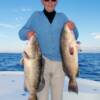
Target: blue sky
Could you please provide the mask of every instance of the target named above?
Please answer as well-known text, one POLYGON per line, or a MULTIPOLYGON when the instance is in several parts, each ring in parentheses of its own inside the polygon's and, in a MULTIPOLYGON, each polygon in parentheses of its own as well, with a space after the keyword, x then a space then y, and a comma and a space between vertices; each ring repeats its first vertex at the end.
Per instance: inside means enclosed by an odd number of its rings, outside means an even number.
MULTIPOLYGON (((56 8, 57 11, 65 13, 68 18, 74 21, 78 29, 79 33, 79 40, 82 42, 81 47, 84 50, 82 51, 96 52, 100 51, 100 0, 58 0, 58 4, 56 8)), ((24 47, 26 42, 19 39, 18 34, 19 29, 24 25, 32 13, 37 10, 42 10, 43 8, 42 3, 41 5, 41 0, 0 0, 0 52, 20 52, 22 51, 24 47)))

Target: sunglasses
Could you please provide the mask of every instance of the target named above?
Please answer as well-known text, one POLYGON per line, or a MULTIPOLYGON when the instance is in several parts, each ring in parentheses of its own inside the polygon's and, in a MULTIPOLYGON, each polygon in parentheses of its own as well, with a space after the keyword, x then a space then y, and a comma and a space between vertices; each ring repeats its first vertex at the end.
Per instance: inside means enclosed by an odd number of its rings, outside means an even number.
MULTIPOLYGON (((46 2, 49 2, 50 0, 43 0, 46 2)), ((50 1, 55 2, 58 0, 52 0, 50 1)))

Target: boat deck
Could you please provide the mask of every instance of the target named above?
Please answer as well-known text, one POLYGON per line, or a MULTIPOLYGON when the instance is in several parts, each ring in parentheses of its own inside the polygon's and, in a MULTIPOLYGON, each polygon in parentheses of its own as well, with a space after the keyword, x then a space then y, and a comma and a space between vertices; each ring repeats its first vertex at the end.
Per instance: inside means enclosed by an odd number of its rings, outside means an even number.
MULTIPOLYGON (((4 72, 0 72, 0 100, 28 100, 28 92, 25 92, 24 89, 24 73, 22 72, 15 72, 8 71, 4 72)), ((67 90, 68 84, 67 85, 68 81, 68 78, 65 79, 64 89, 63 96, 63 100, 100 100, 100 82, 97 82, 84 79, 79 78, 77 79, 79 88, 79 92, 78 94, 72 93, 70 91, 70 94, 67 90)))

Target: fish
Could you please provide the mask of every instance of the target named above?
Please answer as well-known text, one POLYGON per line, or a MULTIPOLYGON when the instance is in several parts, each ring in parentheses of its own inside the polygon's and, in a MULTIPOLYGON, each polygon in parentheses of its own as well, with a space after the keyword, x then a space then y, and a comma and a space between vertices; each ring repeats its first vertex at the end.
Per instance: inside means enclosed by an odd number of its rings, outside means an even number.
POLYGON ((24 85, 26 86, 24 86, 27 91, 29 92, 29 96, 28 100, 38 100, 37 96, 37 92, 41 91, 44 87, 45 86, 45 82, 43 74, 44 70, 44 60, 42 56, 41 49, 40 51, 39 43, 36 37, 37 36, 32 36, 28 41, 28 42, 23 53, 23 57, 21 61, 22 61, 22 63, 24 66, 24 85))
POLYGON ((63 71, 64 71, 66 76, 68 76, 69 80, 68 87, 68 91, 71 92, 78 93, 78 86, 76 78, 79 74, 78 58, 78 53, 77 42, 75 38, 75 36, 73 30, 72 31, 66 22, 61 33, 60 40, 60 47, 62 62, 63 71))

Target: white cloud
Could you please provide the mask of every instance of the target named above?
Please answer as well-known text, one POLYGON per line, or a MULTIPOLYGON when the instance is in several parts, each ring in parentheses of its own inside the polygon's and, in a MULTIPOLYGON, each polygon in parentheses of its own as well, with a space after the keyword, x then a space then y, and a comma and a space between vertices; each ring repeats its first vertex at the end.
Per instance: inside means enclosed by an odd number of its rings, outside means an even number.
POLYGON ((15 18, 16 21, 18 22, 22 21, 21 22, 26 18, 25 13, 29 13, 33 10, 31 8, 27 8, 23 7, 24 8, 14 9, 13 8, 12 12, 17 14, 15 18), (19 15, 19 13, 20 13, 20 14, 19 15))
POLYGON ((16 21, 20 21, 24 20, 24 17, 20 16, 19 16, 15 18, 16 21))
POLYGON ((95 38, 96 39, 100 39, 100 33, 99 35, 95 35, 94 39, 95 38))
POLYGON ((81 46, 81 50, 84 52, 100 52, 100 46, 98 45, 99 46, 95 45, 84 44, 81 46))
POLYGON ((2 23, 0 23, 0 27, 13 29, 15 26, 10 24, 2 23))
POLYGON ((21 11, 24 12, 29 12, 33 10, 29 8, 28 8, 21 8, 21 11))
POLYGON ((12 9, 14 10, 11 12, 17 13, 22 12, 26 13, 24 12, 29 12, 33 10, 31 8, 27 8, 23 7, 24 8, 16 9, 12 9))
POLYGON ((99 32, 95 32, 90 34, 92 35, 94 39, 100 39, 100 33, 99 32))
POLYGON ((21 25, 19 24, 15 24, 17 25, 5 23, 0 23, 0 28, 4 28, 11 29, 15 29, 19 27, 21 25))
POLYGON ((96 35, 98 33, 91 33, 92 36, 96 35))

